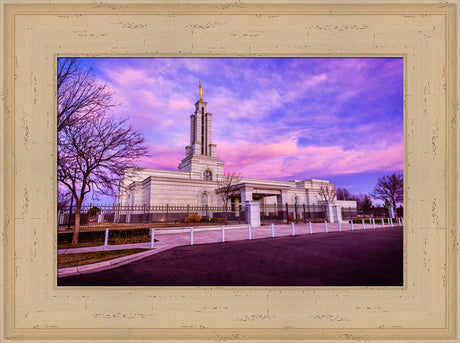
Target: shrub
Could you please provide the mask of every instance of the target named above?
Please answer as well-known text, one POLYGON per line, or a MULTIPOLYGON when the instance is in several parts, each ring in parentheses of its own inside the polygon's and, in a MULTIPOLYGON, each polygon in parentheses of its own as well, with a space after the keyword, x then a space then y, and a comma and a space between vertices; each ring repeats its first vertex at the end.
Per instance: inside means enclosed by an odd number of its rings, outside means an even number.
POLYGON ((90 208, 88 212, 88 216, 91 217, 98 215, 101 211, 101 209, 95 206, 94 206, 90 208))
POLYGON ((290 221, 294 221, 294 220, 293 216, 289 213, 288 214, 288 220, 290 221))
POLYGON ((197 223, 201 221, 201 216, 197 214, 190 214, 185 218, 184 222, 187 223, 197 223))

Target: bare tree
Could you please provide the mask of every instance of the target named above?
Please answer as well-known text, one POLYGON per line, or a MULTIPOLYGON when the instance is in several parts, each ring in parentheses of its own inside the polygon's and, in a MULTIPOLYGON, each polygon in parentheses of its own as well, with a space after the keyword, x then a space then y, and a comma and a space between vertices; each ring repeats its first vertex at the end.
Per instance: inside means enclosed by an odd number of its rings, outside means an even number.
POLYGON ((325 184, 321 185, 319 190, 317 194, 316 195, 317 202, 324 206, 334 202, 335 198, 336 200, 337 193, 334 188, 333 185, 328 184, 325 184))
POLYGON ((396 214, 396 208, 397 204, 403 202, 403 173, 394 173, 389 175, 385 175, 377 179, 377 183, 372 193, 372 197, 389 203, 395 212, 396 214))
POLYGON ((72 244, 77 244, 80 225, 80 212, 85 196, 92 191, 107 194, 113 194, 114 188, 125 166, 134 163, 138 158, 147 154, 147 149, 144 145, 144 139, 141 135, 125 125, 125 121, 112 118, 103 113, 88 114, 84 119, 75 122, 71 125, 64 127, 60 134, 61 138, 58 148, 59 161, 58 168, 58 181, 67 187, 72 194, 75 201, 75 226, 72 244))
POLYGON ((336 191, 337 193, 337 200, 355 200, 351 198, 353 197, 352 194, 345 188, 337 187, 336 191))
POLYGON ((113 95, 104 83, 98 81, 91 68, 83 68, 80 60, 76 58, 59 58, 57 68, 57 119, 58 133, 66 126, 70 125, 74 122, 80 120, 90 113, 99 112, 110 109, 117 105, 113 100, 113 95))
POLYGON ((67 187, 58 187, 57 198, 58 211, 64 211, 68 208, 70 204, 72 199, 72 195, 70 191, 69 191, 67 187))
POLYGON ((223 202, 224 208, 224 215, 225 223, 227 223, 228 213, 228 202, 234 195, 239 192, 235 186, 239 184, 241 180, 240 174, 236 171, 230 171, 225 173, 222 175, 218 175, 217 178, 218 188, 216 192, 220 194, 223 202))
POLYGON ((128 163, 132 163, 138 158, 146 154, 147 150, 143 145, 144 141, 142 136, 126 125, 125 121, 110 118, 106 112, 117 105, 113 99, 113 94, 106 85, 98 80, 91 68, 84 67, 82 61, 76 58, 59 58, 57 74, 57 123, 58 145, 58 182, 66 187, 71 194, 71 198, 75 203, 75 228, 72 243, 77 244, 80 225, 80 212, 85 196, 92 191, 108 194, 113 193, 113 187, 118 179, 122 170, 128 163))

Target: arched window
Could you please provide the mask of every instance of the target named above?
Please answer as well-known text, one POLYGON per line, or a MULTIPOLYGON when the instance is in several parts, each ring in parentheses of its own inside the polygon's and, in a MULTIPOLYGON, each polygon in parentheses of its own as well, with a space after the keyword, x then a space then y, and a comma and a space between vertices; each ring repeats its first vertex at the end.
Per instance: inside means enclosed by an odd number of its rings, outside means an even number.
POLYGON ((202 205, 204 206, 208 205, 208 195, 205 191, 202 195, 202 205))
POLYGON ((299 204, 299 198, 296 196, 294 199, 294 203, 297 204, 299 204))
POLYGON ((212 178, 212 172, 210 170, 206 170, 204 173, 204 180, 210 180, 211 182, 212 178))

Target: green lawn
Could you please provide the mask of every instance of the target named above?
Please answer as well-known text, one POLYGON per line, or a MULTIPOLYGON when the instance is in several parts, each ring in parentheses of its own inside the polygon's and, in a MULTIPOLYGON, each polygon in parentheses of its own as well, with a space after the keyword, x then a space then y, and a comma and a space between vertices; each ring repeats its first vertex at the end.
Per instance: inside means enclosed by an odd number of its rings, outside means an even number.
POLYGON ((72 267, 95 263, 109 260, 138 253, 145 251, 150 249, 127 249, 123 250, 105 251, 101 251, 86 253, 64 254, 57 255, 58 268, 63 268, 72 267))

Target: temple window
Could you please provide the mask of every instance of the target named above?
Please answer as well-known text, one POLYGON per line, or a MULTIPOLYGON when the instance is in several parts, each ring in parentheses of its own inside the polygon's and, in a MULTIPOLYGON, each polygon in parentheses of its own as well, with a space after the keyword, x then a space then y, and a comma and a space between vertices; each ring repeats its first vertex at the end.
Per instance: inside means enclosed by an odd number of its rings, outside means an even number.
POLYGON ((204 180, 210 180, 211 182, 212 178, 212 172, 210 170, 206 170, 204 173, 204 180))
POLYGON ((202 195, 202 205, 204 206, 208 205, 208 195, 205 191, 202 195))

